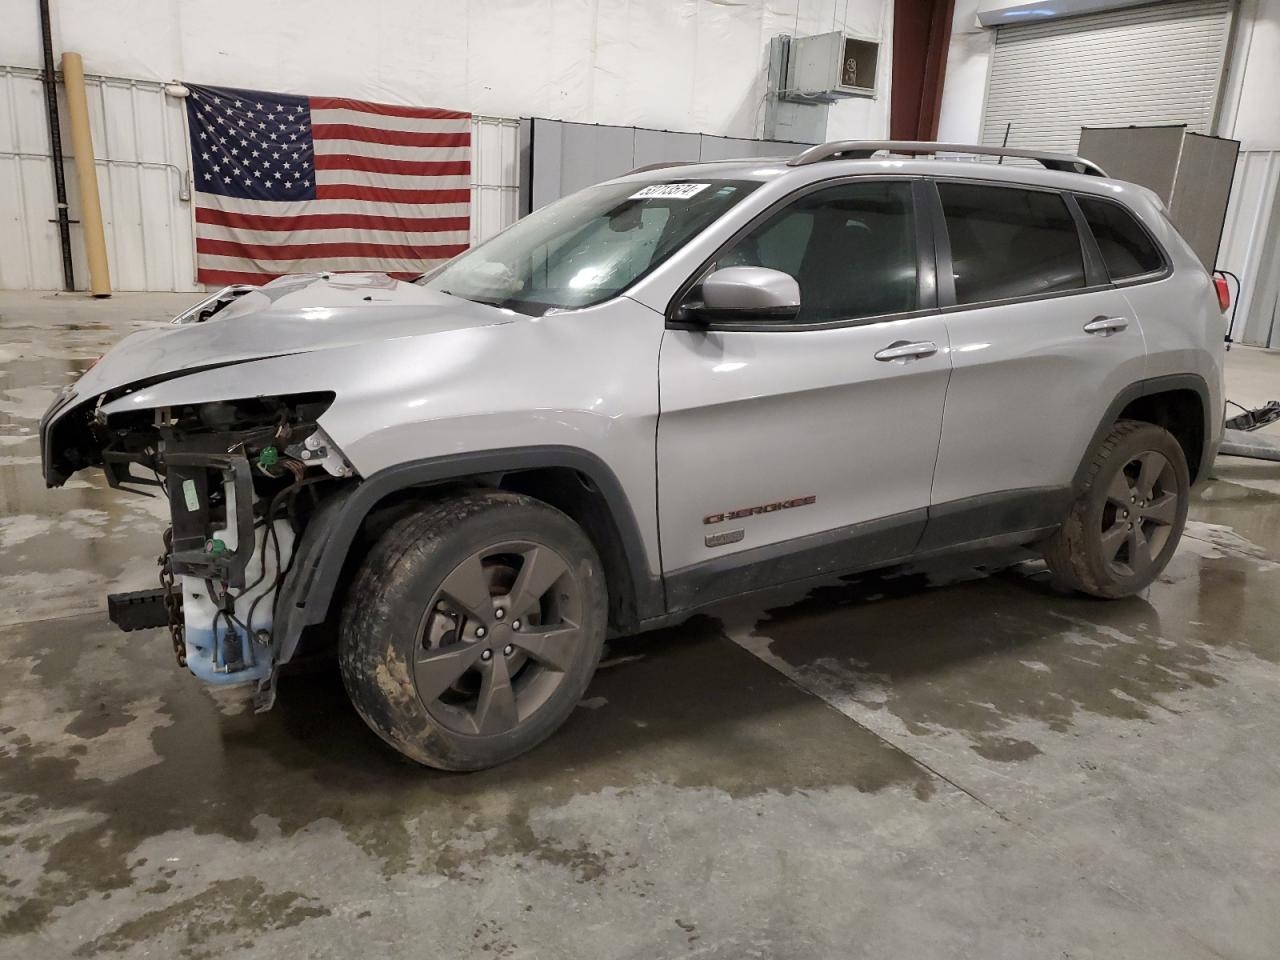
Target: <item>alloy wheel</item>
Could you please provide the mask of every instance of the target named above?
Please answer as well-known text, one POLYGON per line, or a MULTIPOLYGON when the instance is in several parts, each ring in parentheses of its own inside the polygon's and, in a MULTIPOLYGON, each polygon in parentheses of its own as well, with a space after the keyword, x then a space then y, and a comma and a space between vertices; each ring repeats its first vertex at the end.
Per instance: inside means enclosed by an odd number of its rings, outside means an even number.
POLYGON ((551 697, 586 644, 581 626, 583 594, 567 561, 548 546, 526 541, 511 541, 492 545, 472 553, 445 577, 423 616, 414 663, 414 679, 418 695, 436 722, 459 734, 489 736, 505 733, 526 720, 551 697))
POLYGON ((1118 471, 1109 485, 1101 519, 1101 548, 1104 561, 1113 576, 1125 578, 1144 576, 1150 572, 1167 543, 1178 516, 1178 487, 1174 466, 1164 454, 1153 449, 1136 454, 1118 471))

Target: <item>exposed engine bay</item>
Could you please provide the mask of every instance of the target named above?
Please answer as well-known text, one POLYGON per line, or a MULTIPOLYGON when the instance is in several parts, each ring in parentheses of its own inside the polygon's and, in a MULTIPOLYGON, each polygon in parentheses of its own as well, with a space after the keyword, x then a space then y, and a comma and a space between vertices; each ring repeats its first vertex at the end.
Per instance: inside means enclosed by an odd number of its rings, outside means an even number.
POLYGON ((217 685, 257 683, 267 695, 278 653, 272 634, 280 586, 290 569, 296 540, 328 488, 354 475, 351 467, 316 422, 333 401, 331 392, 216 402, 103 415, 101 398, 94 409, 75 412, 59 424, 54 461, 73 469, 100 464, 111 487, 141 493, 156 487, 169 501, 171 520, 160 559, 161 589, 109 597, 111 619, 126 630, 167 625, 178 661, 203 681, 217 685))

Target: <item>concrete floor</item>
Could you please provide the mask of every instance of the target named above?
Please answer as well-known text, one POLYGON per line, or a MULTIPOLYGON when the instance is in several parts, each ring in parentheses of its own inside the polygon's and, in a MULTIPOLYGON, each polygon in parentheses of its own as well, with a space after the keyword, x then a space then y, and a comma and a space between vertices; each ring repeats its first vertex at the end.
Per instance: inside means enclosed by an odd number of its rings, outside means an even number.
MULTIPOLYGON (((989 575, 972 568, 827 583, 731 605, 672 630, 615 644, 581 708, 559 734, 527 758, 469 777, 441 774, 404 764, 361 725, 332 673, 287 679, 274 712, 259 716, 220 709, 173 660, 162 631, 123 635, 105 622, 105 590, 151 586, 163 514, 157 501, 113 495, 95 475, 46 492, 39 477, 36 423, 55 390, 133 326, 173 314, 192 296, 122 295, 103 303, 66 295, 0 294, 0 925, 2 957, 358 957, 651 958, 661 957, 1268 958, 1280 952, 1280 465, 1223 458, 1198 496, 1180 553, 1146 597, 1108 603, 1055 594, 1032 562, 989 575)), ((1232 396, 1254 402, 1280 396, 1280 355, 1236 348, 1228 362, 1232 396)))

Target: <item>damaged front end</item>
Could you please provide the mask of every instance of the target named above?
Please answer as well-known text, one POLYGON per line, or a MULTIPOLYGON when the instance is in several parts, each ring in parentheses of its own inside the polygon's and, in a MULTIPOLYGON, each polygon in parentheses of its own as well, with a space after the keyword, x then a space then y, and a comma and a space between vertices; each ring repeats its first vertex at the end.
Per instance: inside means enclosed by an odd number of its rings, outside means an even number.
POLYGON ((280 588, 290 569, 297 539, 322 500, 355 476, 351 467, 317 422, 335 397, 332 392, 222 401, 104 414, 104 396, 90 409, 71 410, 57 425, 58 436, 45 438, 46 472, 100 464, 111 487, 139 492, 155 487, 168 499, 172 526, 165 532, 159 589, 109 597, 109 614, 125 630, 168 625, 178 661, 204 682, 220 686, 253 684, 258 708, 270 707, 280 649, 273 632, 280 588))

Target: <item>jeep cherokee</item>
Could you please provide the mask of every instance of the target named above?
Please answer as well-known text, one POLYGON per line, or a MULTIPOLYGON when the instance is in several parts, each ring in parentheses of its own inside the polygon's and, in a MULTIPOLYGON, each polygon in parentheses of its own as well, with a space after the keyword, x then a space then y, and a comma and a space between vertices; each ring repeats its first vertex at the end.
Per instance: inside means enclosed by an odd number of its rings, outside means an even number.
POLYGON ((376 274, 312 274, 220 290, 169 325, 132 334, 62 393, 41 422, 45 481, 55 487, 81 468, 101 467, 112 487, 159 486, 172 511, 158 590, 110 597, 111 617, 124 628, 169 624, 178 660, 209 684, 240 686, 269 708, 280 668, 330 628, 348 695, 369 726, 400 752, 424 764, 463 771, 497 764, 541 742, 565 720, 587 687, 607 637, 673 622, 710 603, 770 586, 978 547, 1033 546, 1062 585, 1105 598, 1142 591, 1169 561, 1184 526, 1190 488, 1213 458, 1222 425, 1222 317, 1215 285, 1147 189, 1109 179, 1087 160, 1059 155, 934 144, 841 142, 817 146, 789 160, 741 160, 643 169, 563 198, 411 284, 376 274), (938 158, 937 153, 1012 155, 1013 165, 938 158))

